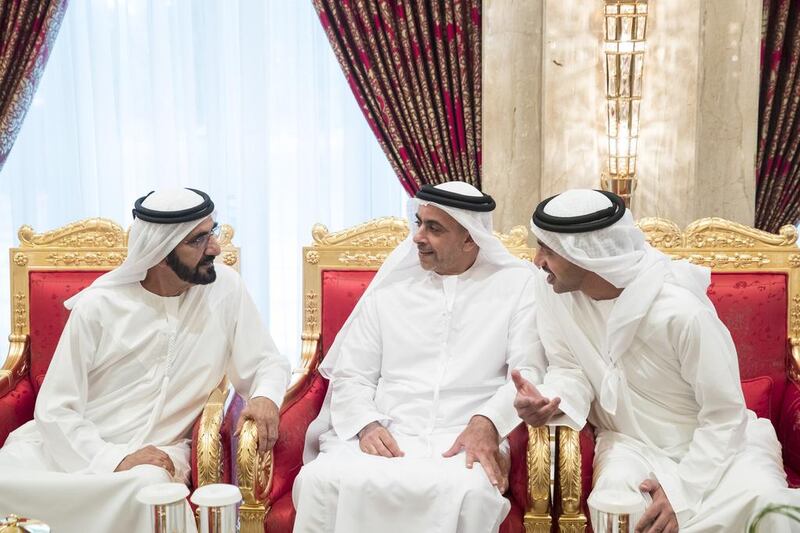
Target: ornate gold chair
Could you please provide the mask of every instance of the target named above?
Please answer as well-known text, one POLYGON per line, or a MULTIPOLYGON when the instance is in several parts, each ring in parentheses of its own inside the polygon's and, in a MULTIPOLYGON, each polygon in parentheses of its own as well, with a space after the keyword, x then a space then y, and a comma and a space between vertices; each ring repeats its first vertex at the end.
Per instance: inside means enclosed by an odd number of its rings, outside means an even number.
MULTIPOLYGON (((743 392, 747 406, 759 416, 772 420, 783 449, 784 467, 791 487, 800 487, 800 250, 797 246, 797 232, 793 226, 784 226, 778 234, 772 234, 718 218, 701 219, 691 224, 683 231, 673 223, 664 219, 646 218, 638 222, 651 245, 675 258, 681 258, 712 268, 712 281, 708 293, 721 319, 729 329, 737 348, 743 392)), ((588 426, 579 433, 560 426, 557 431, 557 464, 555 484, 555 512, 561 532, 583 531, 587 524, 586 498, 591 490, 594 443, 593 429, 588 426)))
MULTIPOLYGON (((117 224, 109 220, 95 218, 76 222, 46 233, 35 233, 30 226, 22 226, 18 233, 20 247, 10 249, 11 291, 11 328, 9 353, 0 371, 0 447, 4 443, 9 433, 32 418, 35 400, 69 313, 63 306, 64 301, 91 283, 95 278, 121 264, 127 253, 127 233, 117 224)), ((221 480, 232 481, 230 462, 222 457, 230 458, 232 429, 242 405, 241 399, 230 394, 224 381, 211 395, 193 430, 192 453, 192 478, 195 486, 221 480)), ((223 252, 218 259, 238 269, 240 251, 230 243, 235 231, 225 224, 221 230, 220 242, 223 252)))
MULTIPOLYGON (((330 233, 323 225, 315 225, 312 230, 313 244, 303 249, 304 274, 303 301, 302 364, 296 372, 294 383, 287 394, 281 411, 280 436, 271 454, 261 457, 256 454, 257 435, 249 422, 242 432, 237 458, 239 480, 245 503, 240 508, 243 533, 288 533, 292 530, 295 514, 291 498, 292 483, 301 467, 305 433, 309 424, 318 414, 327 389, 327 381, 316 371, 337 333, 384 259, 409 234, 406 220, 394 218, 381 218, 340 232, 330 233)), ((508 495, 513 507, 501 530, 505 532, 550 532, 550 442, 548 428, 527 428, 522 424, 511 434, 512 466, 508 495)), ((517 226, 509 234, 499 236, 510 251, 523 258, 531 259, 531 250, 527 246, 527 229, 517 226)))

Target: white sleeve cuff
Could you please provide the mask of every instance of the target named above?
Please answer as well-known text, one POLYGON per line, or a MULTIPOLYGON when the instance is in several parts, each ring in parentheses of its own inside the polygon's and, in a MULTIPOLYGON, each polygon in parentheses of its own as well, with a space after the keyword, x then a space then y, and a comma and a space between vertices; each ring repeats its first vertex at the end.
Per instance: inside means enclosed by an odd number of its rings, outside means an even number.
POLYGON ((582 413, 566 399, 562 397, 547 384, 542 384, 536 387, 543 396, 549 399, 556 397, 560 398, 559 408, 562 414, 553 416, 548 423, 549 426, 567 426, 576 431, 580 431, 586 424, 586 415, 582 413))
POLYGON ((258 397, 264 397, 274 402, 276 406, 280 409, 282 405, 285 393, 285 389, 276 383, 275 385, 262 385, 256 388, 251 395, 251 399, 258 397))
POLYGON ((130 453, 127 444, 120 444, 106 443, 101 451, 94 456, 88 467, 89 472, 97 474, 114 472, 118 466, 125 458, 130 453))
POLYGON ((338 437, 342 440, 348 440, 356 436, 364 427, 372 422, 379 422, 386 427, 391 420, 381 413, 376 411, 371 412, 366 412, 358 416, 344 417, 337 417, 332 414, 332 425, 338 437))

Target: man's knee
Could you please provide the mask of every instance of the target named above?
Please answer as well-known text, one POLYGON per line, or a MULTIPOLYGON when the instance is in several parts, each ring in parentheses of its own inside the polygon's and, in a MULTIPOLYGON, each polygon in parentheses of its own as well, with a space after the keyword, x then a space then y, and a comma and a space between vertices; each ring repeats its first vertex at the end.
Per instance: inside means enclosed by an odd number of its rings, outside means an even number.
POLYGON ((639 487, 643 481, 647 478, 647 474, 633 469, 621 467, 622 468, 607 468, 600 472, 595 471, 593 486, 593 491, 600 489, 607 490, 628 491, 639 492, 639 487))
POLYGON ((326 460, 322 455, 316 459, 308 463, 302 467, 295 480, 294 486, 302 490, 306 487, 310 490, 317 490, 332 486, 337 483, 340 475, 335 462, 326 460))
POLYGON ((172 480, 168 472, 163 468, 147 464, 142 464, 131 468, 129 472, 134 479, 137 486, 142 487, 160 483, 170 483, 172 480))
POLYGON ((463 492, 465 500, 471 501, 476 505, 489 500, 493 500, 501 496, 497 487, 493 486, 480 463, 475 463, 471 469, 463 467, 460 475, 451 477, 451 486, 454 491, 459 490, 463 492))

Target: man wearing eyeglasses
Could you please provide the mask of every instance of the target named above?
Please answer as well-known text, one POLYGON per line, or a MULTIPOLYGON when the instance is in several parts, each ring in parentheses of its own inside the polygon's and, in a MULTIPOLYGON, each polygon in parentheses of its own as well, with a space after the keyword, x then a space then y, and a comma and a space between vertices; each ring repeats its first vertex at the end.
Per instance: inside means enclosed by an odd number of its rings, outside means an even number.
MULTIPOLYGON (((289 367, 287 360, 279 354, 238 274, 227 265, 213 263, 220 250, 213 203, 206 193, 191 189, 153 192, 136 201, 125 262, 64 303, 72 310, 37 398, 34 419, 11 434, 0 452, 0 516, 11 513, 39 518, 58 532, 149 531, 147 508, 134 498, 140 487, 157 482, 188 482, 191 428, 211 391, 226 375, 239 394, 249 399, 238 424, 249 418, 255 421, 263 452, 277 440, 278 410, 288 383, 289 367)), ((187 527, 194 532, 194 522, 187 504, 187 527)))

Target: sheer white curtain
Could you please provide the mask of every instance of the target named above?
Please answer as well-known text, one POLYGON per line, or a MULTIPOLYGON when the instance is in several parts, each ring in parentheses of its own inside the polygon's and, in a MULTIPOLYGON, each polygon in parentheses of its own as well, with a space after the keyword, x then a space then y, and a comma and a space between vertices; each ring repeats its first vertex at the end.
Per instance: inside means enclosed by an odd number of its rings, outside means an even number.
MULTIPOLYGON (((219 219, 236 227, 235 243, 242 247, 242 274, 280 349, 295 363, 299 352, 301 285, 300 247, 310 241, 310 227, 318 221, 335 230, 381 215, 402 215, 405 195, 360 112, 326 40, 310 0, 289 1, 141 0, 86 0, 70 4, 35 99, 0 178, 0 251, 17 244, 16 231, 24 223, 41 232, 80 218, 102 216, 128 226, 134 199, 156 187, 192 186, 209 192, 217 205, 219 219)), ((9 331, 8 281, 1 282, 0 333, 9 331)), ((4 251, 0 279, 8 280, 8 256, 4 251)))

